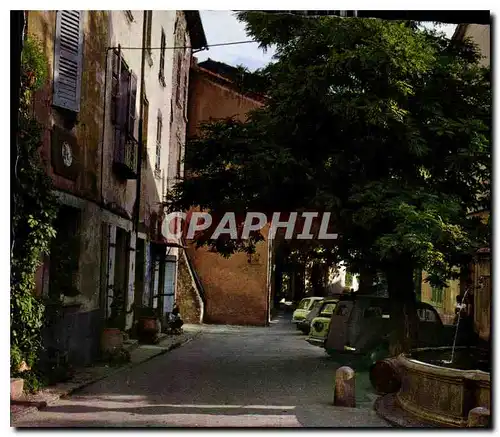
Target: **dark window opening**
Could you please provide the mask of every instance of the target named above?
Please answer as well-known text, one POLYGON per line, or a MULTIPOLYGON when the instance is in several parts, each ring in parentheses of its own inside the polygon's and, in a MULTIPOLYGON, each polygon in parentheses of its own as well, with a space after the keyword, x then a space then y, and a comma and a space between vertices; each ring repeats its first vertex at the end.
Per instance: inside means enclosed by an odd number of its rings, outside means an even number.
POLYGON ((62 295, 70 297, 78 295, 79 291, 77 283, 77 276, 79 268, 80 240, 80 210, 67 206, 61 206, 58 213, 54 226, 57 232, 56 237, 52 240, 50 250, 49 296, 59 299, 62 295))
POLYGON ((161 152, 162 130, 162 115, 160 111, 158 112, 157 121, 157 127, 156 148, 155 170, 155 174, 158 178, 160 176, 161 152))
POLYGON ((162 28, 161 33, 161 37, 160 56, 159 75, 159 79, 160 83, 164 86, 166 86, 165 79, 164 69, 165 65, 165 58, 166 42, 166 38, 164 30, 162 28))

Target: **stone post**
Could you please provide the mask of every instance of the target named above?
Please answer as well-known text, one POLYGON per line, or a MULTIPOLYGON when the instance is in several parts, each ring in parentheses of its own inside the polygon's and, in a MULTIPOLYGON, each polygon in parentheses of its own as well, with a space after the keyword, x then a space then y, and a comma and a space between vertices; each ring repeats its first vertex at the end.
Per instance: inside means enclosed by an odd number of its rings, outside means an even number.
POLYGON ((338 368, 335 375, 334 402, 334 406, 349 407, 353 408, 356 406, 355 395, 355 374, 354 370, 346 366, 338 368))
POLYGON ((24 379, 20 378, 11 378, 10 381, 10 399, 13 400, 19 400, 23 399, 24 379))
POLYGON ((487 408, 481 407, 476 407, 469 411, 468 418, 468 423, 467 427, 474 428, 488 428, 491 426, 490 419, 490 412, 487 408))

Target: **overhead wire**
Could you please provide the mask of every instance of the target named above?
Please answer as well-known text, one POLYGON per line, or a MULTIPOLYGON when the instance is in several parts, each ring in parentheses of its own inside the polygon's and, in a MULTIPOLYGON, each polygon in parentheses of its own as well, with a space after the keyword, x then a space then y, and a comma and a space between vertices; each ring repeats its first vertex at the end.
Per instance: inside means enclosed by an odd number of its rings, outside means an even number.
MULTIPOLYGON (((225 46, 243 44, 254 43, 258 43, 258 41, 252 40, 247 40, 243 41, 225 42, 223 43, 209 44, 200 49, 203 50, 213 47, 225 46)), ((179 49, 194 48, 191 46, 174 46, 170 47, 149 47, 145 50, 170 50, 179 49)), ((120 46, 120 50, 142 50, 144 47, 126 47, 120 46)), ((114 48, 118 49, 118 47, 109 47, 109 49, 114 49, 114 48)))

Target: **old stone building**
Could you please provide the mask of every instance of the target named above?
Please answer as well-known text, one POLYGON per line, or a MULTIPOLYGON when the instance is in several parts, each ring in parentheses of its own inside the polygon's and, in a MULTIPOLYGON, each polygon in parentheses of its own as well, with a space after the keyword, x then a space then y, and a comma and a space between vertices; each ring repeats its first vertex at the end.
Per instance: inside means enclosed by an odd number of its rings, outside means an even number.
MULTIPOLYGON (((195 249, 193 245, 188 243, 187 256, 182 267, 184 272, 180 279, 179 302, 181 306, 181 312, 189 321, 196 321, 202 316, 203 321, 207 323, 239 324, 244 325, 265 325, 269 322, 270 308, 270 242, 267 238, 268 227, 263 229, 264 241, 258 243, 256 254, 249 260, 246 254, 238 253, 227 259, 204 248, 195 249), (201 295, 199 301, 203 300, 205 305, 194 305, 196 294, 201 295)), ((262 105, 263 99, 258 95, 243 94, 237 90, 232 79, 237 69, 228 65, 210 60, 193 64, 190 79, 187 136, 195 136, 200 122, 218 118, 235 117, 241 120, 245 119, 249 111, 262 105)))
POLYGON ((62 297, 62 317, 46 336, 46 345, 67 353, 69 361, 81 365, 98 358, 101 331, 115 308, 119 313, 119 329, 131 332, 134 325, 135 307, 141 304, 160 308, 167 285, 175 292, 175 276, 165 274, 165 245, 157 231, 158 217, 162 212, 168 170, 178 156, 170 154, 171 120, 178 117, 172 110, 171 100, 178 86, 182 95, 186 97, 187 81, 180 83, 174 81, 174 43, 181 38, 185 47, 183 65, 189 65, 192 50, 207 45, 198 11, 31 11, 27 12, 27 37, 39 40, 48 62, 48 81, 34 99, 34 113, 45 129, 41 153, 62 205, 56 225, 58 235, 37 276, 37 290, 47 296, 62 297), (139 139, 141 118, 143 122, 142 135, 139 139), (141 138, 144 146, 140 155, 141 138))

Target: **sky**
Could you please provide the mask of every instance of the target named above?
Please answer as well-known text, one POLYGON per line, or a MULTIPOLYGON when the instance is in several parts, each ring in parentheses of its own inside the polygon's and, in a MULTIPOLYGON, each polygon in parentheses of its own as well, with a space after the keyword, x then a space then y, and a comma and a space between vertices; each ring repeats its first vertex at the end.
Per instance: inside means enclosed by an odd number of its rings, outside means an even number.
MULTIPOLYGON (((210 48, 195 55, 199 61, 203 61, 209 58, 235 66, 242 65, 253 71, 264 66, 271 61, 274 51, 270 48, 266 53, 259 48, 257 43, 250 43, 248 44, 234 45, 210 48)), ((244 24, 239 22, 235 17, 233 11, 209 10, 200 11, 202 21, 208 44, 214 44, 239 41, 245 41, 251 39, 245 34, 244 24)), ((456 25, 444 25, 439 29, 444 32, 449 38, 453 35, 456 25)), ((430 24, 425 24, 425 26, 433 26, 430 24)))
MULTIPOLYGON (((209 58, 235 66, 242 65, 253 71, 266 65, 271 59, 274 51, 269 49, 266 53, 259 48, 257 43, 246 44, 208 48, 209 50, 201 52, 195 55, 198 60, 202 61, 209 58)), ((208 44, 214 44, 237 41, 245 41, 251 39, 245 34, 244 24, 239 22, 234 16, 233 11, 224 11, 204 10, 200 11, 202 21, 208 44)))

